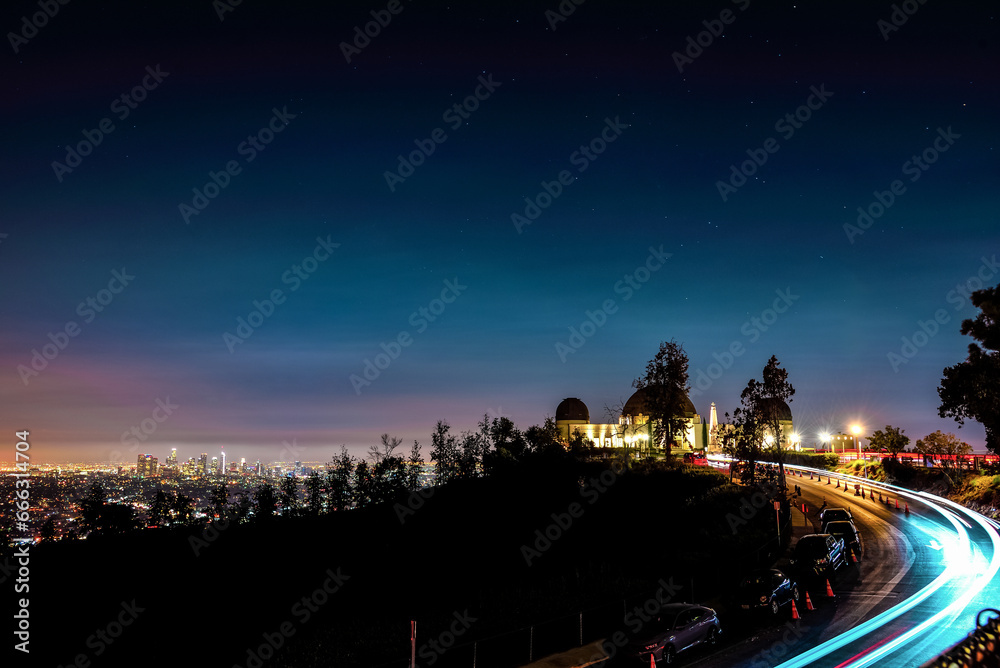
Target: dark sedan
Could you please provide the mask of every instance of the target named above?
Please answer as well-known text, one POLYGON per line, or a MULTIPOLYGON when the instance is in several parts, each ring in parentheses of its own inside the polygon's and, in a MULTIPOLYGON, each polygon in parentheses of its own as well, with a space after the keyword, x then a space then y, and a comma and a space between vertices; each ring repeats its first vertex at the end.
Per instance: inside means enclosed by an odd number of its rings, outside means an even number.
POLYGON ((862 554, 862 547, 860 535, 852 521, 841 521, 829 521, 824 527, 824 533, 828 533, 843 540, 847 549, 855 555, 859 560, 862 554))
POLYGON ((676 603, 663 606, 658 616, 643 626, 629 644, 626 652, 634 659, 638 659, 647 666, 651 654, 658 663, 674 664, 679 653, 702 644, 712 646, 716 644, 721 628, 714 609, 692 604, 676 603))
POLYGON ((799 602, 800 591, 797 583, 780 570, 776 569, 764 569, 752 573, 743 579, 737 591, 737 604, 740 610, 746 611, 769 610, 772 614, 777 615, 781 607, 794 601, 799 602))
POLYGON ((843 540, 829 534, 810 534, 801 537, 796 544, 790 563, 804 574, 822 575, 827 577, 834 571, 847 563, 846 548, 843 540))

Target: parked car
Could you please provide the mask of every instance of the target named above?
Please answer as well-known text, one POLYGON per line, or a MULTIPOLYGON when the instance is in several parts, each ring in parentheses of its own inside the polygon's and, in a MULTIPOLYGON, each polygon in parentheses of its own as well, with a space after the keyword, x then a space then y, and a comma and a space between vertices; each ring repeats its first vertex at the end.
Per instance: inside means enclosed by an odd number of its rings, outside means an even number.
POLYGON ((751 573, 742 580, 737 591, 737 604, 741 610, 747 611, 768 610, 775 615, 779 613, 781 607, 793 601, 799 602, 800 593, 798 584, 779 569, 762 569, 751 573))
POLYGON ((839 507, 830 507, 822 510, 819 515, 820 522, 824 524, 833 521, 853 521, 853 517, 850 511, 847 509, 839 507))
POLYGON ((835 520, 825 523, 823 531, 843 540, 847 549, 854 553, 855 556, 860 559, 862 553, 862 549, 860 535, 852 521, 835 520))
POLYGON ((714 646, 722 629, 714 609, 692 604, 676 603, 662 606, 659 615, 643 626, 628 644, 627 652, 631 657, 648 666, 650 654, 656 661, 669 665, 675 662, 677 654, 702 644, 714 646))
POLYGON ((846 547, 843 540, 829 534, 810 534, 801 537, 796 544, 790 563, 803 573, 827 576, 847 563, 846 547))

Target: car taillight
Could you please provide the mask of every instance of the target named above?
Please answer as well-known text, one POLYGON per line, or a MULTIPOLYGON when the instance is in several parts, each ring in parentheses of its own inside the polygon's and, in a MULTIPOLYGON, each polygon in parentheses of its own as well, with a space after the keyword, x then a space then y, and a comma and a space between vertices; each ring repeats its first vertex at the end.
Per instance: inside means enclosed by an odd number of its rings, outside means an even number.
POLYGON ((652 650, 656 648, 658 644, 654 643, 652 644, 650 644, 644 647, 645 650, 652 650))
POLYGON ((828 559, 827 558, 817 559, 817 564, 824 565, 828 563, 828 559))
POLYGON ((766 596, 761 596, 760 598, 760 602, 763 603, 767 602, 767 600, 768 600, 766 596))

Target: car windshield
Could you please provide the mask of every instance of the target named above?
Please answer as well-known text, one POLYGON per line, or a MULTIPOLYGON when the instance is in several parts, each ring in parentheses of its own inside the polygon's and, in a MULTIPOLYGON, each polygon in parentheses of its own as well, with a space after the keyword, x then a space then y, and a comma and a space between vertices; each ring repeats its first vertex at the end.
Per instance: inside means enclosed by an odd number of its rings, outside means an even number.
POLYGON ((814 538, 806 537, 800 540, 796 547, 796 554, 803 557, 809 557, 826 556, 827 552, 827 548, 825 540, 818 536, 814 538))
POLYGON ((846 510, 840 509, 829 509, 823 514, 823 519, 827 521, 836 520, 846 520, 851 519, 849 515, 846 510))

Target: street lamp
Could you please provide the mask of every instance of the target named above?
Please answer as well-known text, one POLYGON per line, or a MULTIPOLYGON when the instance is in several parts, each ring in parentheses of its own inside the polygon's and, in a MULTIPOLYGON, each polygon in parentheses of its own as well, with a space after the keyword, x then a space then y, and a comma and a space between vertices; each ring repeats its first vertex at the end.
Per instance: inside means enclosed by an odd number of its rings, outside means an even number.
POLYGON ((859 436, 862 431, 861 427, 855 424, 851 426, 851 431, 854 436, 855 443, 856 447, 857 458, 860 457, 860 443, 859 436))
POLYGON ((797 452, 799 450, 798 445, 800 441, 800 436, 796 433, 793 432, 790 437, 790 443, 797 452))

